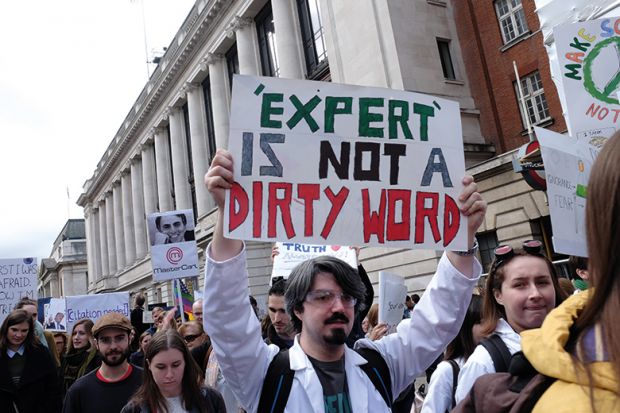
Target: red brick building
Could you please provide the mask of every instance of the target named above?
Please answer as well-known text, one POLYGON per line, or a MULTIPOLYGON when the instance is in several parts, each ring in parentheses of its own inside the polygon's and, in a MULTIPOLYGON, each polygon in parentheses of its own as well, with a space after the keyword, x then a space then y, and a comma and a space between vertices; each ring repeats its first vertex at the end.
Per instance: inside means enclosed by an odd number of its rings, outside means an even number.
POLYGON ((532 124, 545 127, 558 132, 566 132, 566 127, 555 85, 550 76, 549 63, 536 13, 534 0, 454 0, 452 4, 466 71, 475 103, 480 112, 480 122, 482 134, 488 142, 494 144, 498 155, 521 146, 529 140, 524 116, 518 102, 517 86, 513 63, 516 62, 521 80, 529 117, 532 124))

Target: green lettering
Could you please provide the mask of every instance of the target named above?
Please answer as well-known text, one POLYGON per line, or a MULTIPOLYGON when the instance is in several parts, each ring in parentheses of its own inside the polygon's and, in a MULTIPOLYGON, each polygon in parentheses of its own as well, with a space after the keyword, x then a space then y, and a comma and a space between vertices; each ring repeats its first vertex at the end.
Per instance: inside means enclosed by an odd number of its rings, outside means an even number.
POLYGON ((277 102, 283 102, 283 94, 279 93, 267 93, 263 95, 261 110, 261 127, 270 128, 281 128, 283 123, 279 120, 271 119, 271 115, 282 115, 284 112, 284 107, 276 107, 272 106, 272 103, 277 102))
POLYGON ((336 114, 352 114, 352 97, 339 97, 327 96, 325 102, 325 133, 334 133, 334 119, 336 114), (343 107, 339 108, 339 106, 342 102, 343 107))
POLYGON ((359 112, 358 135, 365 137, 384 137, 382 128, 371 127, 369 123, 376 122, 381 122, 384 116, 380 113, 373 113, 369 112, 369 108, 374 107, 384 107, 384 98, 359 98, 359 112))
POLYGON ((414 103, 413 112, 420 115, 420 141, 428 141, 428 117, 434 117, 434 108, 430 106, 418 103, 414 103))
POLYGON ((577 37, 574 37, 572 44, 571 42, 569 46, 577 49, 583 52, 586 52, 588 47, 592 44, 591 43, 585 42, 581 43, 577 37))
POLYGON ((564 67, 568 70, 570 70, 570 73, 565 73, 564 75, 569 78, 571 78, 575 80, 580 80, 582 79, 580 75, 579 74, 579 70, 582 66, 579 64, 568 64, 564 67))
POLYGON ((321 102, 321 98, 316 95, 305 104, 300 101, 296 95, 292 95, 289 99, 296 109, 295 113, 287 122, 287 126, 291 129, 297 125, 302 119, 304 119, 312 132, 316 132, 319 128, 318 124, 316 122, 311 115, 311 113, 317 105, 321 102))
POLYGON ((407 139, 413 139, 411 131, 408 125, 409 115, 408 109, 409 105, 407 101, 393 100, 389 100, 389 107, 388 119, 389 129, 389 139, 397 139, 398 135, 397 126, 399 123, 406 140, 407 139), (400 109, 399 114, 394 111, 398 108, 400 109))

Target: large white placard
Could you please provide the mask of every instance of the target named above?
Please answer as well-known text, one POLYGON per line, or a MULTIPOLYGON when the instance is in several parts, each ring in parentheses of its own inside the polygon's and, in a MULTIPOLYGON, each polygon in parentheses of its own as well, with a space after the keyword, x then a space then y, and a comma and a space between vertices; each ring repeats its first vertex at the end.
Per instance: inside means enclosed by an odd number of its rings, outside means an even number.
POLYGON ((284 242, 277 242, 276 244, 279 253, 274 258, 272 274, 272 278, 277 277, 287 278, 294 267, 304 261, 323 255, 327 255, 336 257, 346 262, 354 268, 357 268, 357 259, 355 250, 347 246, 325 245, 315 245, 284 242))
POLYGON ((160 213, 150 214, 147 218, 151 248, 151 261, 153 269, 153 277, 155 281, 161 281, 179 278, 199 276, 199 263, 194 231, 194 216, 192 210, 179 210, 160 213))
POLYGON ((13 309, 15 305, 22 297, 27 297, 36 301, 37 299, 37 277, 38 272, 37 259, 33 258, 19 258, 17 259, 0 259, 0 323, 2 323, 6 317, 13 309))
POLYGON ((585 229, 585 210, 587 191, 587 185, 591 168, 606 139, 595 134, 590 137, 584 136, 577 138, 536 127, 535 131, 540 143, 547 181, 547 193, 553 231, 553 239, 554 249, 558 252, 566 254, 587 257, 587 249, 585 229))
POLYGON ((609 137, 617 130, 620 123, 620 106, 617 94, 620 86, 620 17, 598 19, 560 25, 553 29, 560 83, 563 90, 563 99, 565 115, 570 135, 579 138, 596 136, 609 137))
POLYGON ((129 297, 129 292, 119 292, 115 293, 107 293, 65 297, 66 307, 66 313, 67 331, 71 331, 75 322, 83 318, 91 319, 94 322, 102 316, 110 312, 118 312, 128 317, 130 316, 129 297))
POLYGON ((227 192, 224 228, 226 237, 251 240, 301 242, 310 244, 399 246, 409 248, 466 249, 466 220, 459 212, 456 200, 462 188, 461 179, 465 171, 459 103, 436 97, 402 91, 318 82, 235 75, 230 123, 229 148, 235 161, 233 188, 227 192))
POLYGON ((388 327, 388 334, 395 332, 398 325, 403 317, 405 305, 404 303, 407 292, 407 288, 404 283, 404 279, 397 274, 381 271, 379 274, 379 307, 378 318, 380 323, 386 323, 388 327))

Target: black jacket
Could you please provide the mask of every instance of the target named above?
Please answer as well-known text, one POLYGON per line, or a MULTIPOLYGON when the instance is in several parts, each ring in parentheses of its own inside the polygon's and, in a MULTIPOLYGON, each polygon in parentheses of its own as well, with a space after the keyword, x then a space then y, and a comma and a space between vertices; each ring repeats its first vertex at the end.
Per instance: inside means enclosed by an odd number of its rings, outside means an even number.
POLYGON ((8 356, 6 352, 0 355, 0 413, 15 413, 15 405, 20 413, 41 413, 46 412, 55 413, 61 411, 62 400, 55 362, 47 349, 42 346, 26 347, 24 354, 25 364, 20 381, 17 386, 12 382, 8 372, 8 356))

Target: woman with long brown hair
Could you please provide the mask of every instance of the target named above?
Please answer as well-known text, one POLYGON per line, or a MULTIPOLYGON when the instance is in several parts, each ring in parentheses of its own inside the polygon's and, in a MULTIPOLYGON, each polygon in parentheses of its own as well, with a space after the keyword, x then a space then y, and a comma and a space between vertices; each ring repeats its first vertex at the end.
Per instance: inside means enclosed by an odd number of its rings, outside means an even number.
POLYGON ((56 373, 56 365, 48 349, 41 345, 35 335, 33 318, 25 310, 19 309, 11 312, 5 319, 0 329, 0 412, 7 413, 28 413, 59 412, 62 404, 56 373))
POLYGON ((174 412, 209 413, 225 413, 226 409, 221 395, 214 389, 207 387, 201 387, 201 372, 179 333, 173 329, 156 332, 146 348, 144 366, 143 383, 120 413, 170 413, 174 412))
POLYGON ((80 319, 74 324, 66 353, 62 356, 59 374, 62 385, 62 394, 64 395, 71 385, 78 379, 101 365, 101 360, 98 354, 92 337, 93 321, 89 319, 80 319))
POLYGON ((620 312, 620 133, 617 132, 604 146, 591 171, 587 192, 586 217, 586 230, 589 256, 588 269, 591 288, 570 298, 548 316, 541 328, 523 333, 523 351, 527 358, 540 373, 556 379, 535 405, 533 412, 605 412, 620 411, 620 330, 618 320, 620 312))

